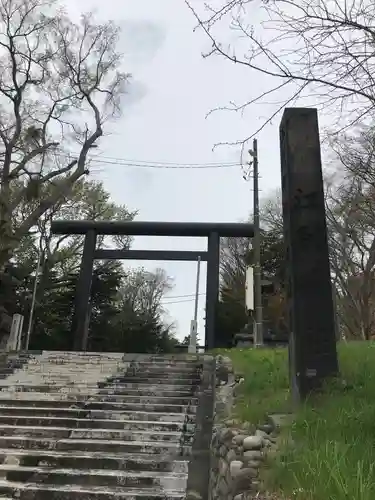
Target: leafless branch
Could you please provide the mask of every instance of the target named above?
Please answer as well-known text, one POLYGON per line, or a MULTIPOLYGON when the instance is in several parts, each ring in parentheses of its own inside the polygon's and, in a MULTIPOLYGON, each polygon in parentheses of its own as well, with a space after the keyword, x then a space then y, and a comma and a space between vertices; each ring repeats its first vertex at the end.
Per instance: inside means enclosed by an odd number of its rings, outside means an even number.
POLYGON ((103 123, 107 118, 119 112, 119 100, 124 92, 129 76, 118 69, 122 58, 116 50, 119 29, 112 23, 96 24, 92 14, 84 15, 76 25, 60 10, 55 0, 3 0, 0 4, 0 61, 2 69, 0 80, 0 266, 4 264, 18 241, 36 225, 39 218, 66 197, 78 180, 87 173, 87 163, 91 149, 103 134, 103 123), (74 145, 80 147, 76 158, 71 158, 70 152, 74 149, 74 145), (20 223, 13 213, 21 211, 24 215, 20 223))
MULTIPOLYGON (((371 120, 375 103, 375 13, 372 0, 323 0, 318 2, 286 0, 253 1, 225 0, 218 5, 212 1, 202 6, 184 0, 197 23, 197 28, 204 32, 210 44, 209 55, 217 55, 226 59, 234 64, 247 67, 252 75, 260 73, 268 77, 272 87, 236 106, 223 106, 223 108, 242 112, 254 103, 263 102, 265 98, 281 88, 290 87, 290 93, 281 104, 275 105, 274 117, 285 105, 294 100, 310 99, 317 106, 324 105, 324 112, 333 112, 340 124, 340 128, 355 124, 364 119, 371 120), (233 41, 233 34, 238 35, 235 43, 225 44, 225 26, 229 29, 233 41), (252 20, 256 17, 261 19, 256 23, 252 20)), ((262 130, 262 125, 248 137, 241 140, 245 141, 262 130)), ((232 145, 242 143, 240 141, 225 143, 232 145)), ((263 124, 270 123, 268 117, 263 124)))

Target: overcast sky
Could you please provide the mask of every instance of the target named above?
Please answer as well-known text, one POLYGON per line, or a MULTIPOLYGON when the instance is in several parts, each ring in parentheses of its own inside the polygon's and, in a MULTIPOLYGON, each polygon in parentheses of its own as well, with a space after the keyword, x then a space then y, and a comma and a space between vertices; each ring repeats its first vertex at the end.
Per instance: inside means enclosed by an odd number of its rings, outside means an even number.
MULTIPOLYGON (((270 108, 266 105, 254 107, 243 117, 236 113, 216 112, 206 119, 206 115, 211 109, 228 104, 230 100, 243 101, 251 99, 267 86, 266 78, 218 58, 202 58, 202 52, 210 47, 203 34, 193 33, 194 19, 183 0, 109 0, 105 2, 97 0, 68 0, 67 5, 72 13, 96 9, 100 18, 114 20, 122 26, 123 32, 118 49, 124 53, 124 70, 133 74, 133 80, 123 106, 122 118, 110 127, 111 134, 102 140, 100 150, 106 156, 126 159, 159 162, 191 163, 228 162, 239 159, 238 148, 221 147, 212 152, 213 144, 241 139, 253 132, 269 114, 270 108)), ((138 220, 175 221, 243 221, 248 217, 252 206, 251 183, 243 181, 241 167, 209 169, 145 169, 103 164, 93 175, 102 180, 115 201, 139 211, 138 220)), ((171 317, 177 322, 179 339, 188 334, 190 321, 193 315, 196 267, 196 263, 143 262, 146 268, 163 267, 175 281, 174 288, 167 302, 180 302, 167 305, 171 317)), ((265 195, 280 185, 280 174, 278 133, 279 117, 258 135, 261 194, 265 195)), ((205 249, 206 242, 200 239, 156 238, 141 237, 136 239, 133 249, 205 249)), ((204 332, 205 265, 202 265, 199 328, 200 333, 204 332)), ((254 2, 254 20, 257 14, 254 2)))

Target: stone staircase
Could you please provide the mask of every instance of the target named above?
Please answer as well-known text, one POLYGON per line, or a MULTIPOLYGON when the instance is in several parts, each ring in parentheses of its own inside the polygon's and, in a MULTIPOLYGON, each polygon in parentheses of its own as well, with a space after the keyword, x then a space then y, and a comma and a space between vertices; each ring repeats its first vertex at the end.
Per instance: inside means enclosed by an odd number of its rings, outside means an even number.
POLYGON ((44 352, 36 355, 26 354, 9 356, 0 363, 0 498, 27 500, 122 500, 175 500, 185 498, 189 464, 194 436, 198 393, 203 366, 202 359, 196 356, 150 356, 101 353, 44 352))

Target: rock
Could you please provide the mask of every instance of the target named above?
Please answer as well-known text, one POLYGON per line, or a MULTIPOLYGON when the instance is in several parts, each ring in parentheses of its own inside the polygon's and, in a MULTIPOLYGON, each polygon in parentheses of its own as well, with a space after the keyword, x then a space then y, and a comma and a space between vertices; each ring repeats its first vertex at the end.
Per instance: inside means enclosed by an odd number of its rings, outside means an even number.
POLYGON ((263 431, 258 429, 255 434, 257 436, 259 436, 263 438, 265 442, 270 442, 274 443, 276 442, 276 438, 270 435, 263 431))
POLYGON ((228 419, 224 421, 225 425, 229 426, 227 427, 237 426, 241 425, 241 421, 237 419, 228 419))
POLYGON ((239 460, 235 460, 230 463, 230 472, 232 477, 235 477, 242 468, 243 466, 243 462, 239 460))
POLYGON ((230 488, 232 488, 233 481, 233 477, 232 479, 230 468, 228 466, 228 470, 227 470, 225 478, 228 485, 230 485, 230 488))
POLYGON ((264 438, 268 438, 269 437, 267 433, 259 429, 257 429, 255 433, 255 436, 259 436, 263 438, 264 440, 264 438))
POLYGON ((234 494, 241 493, 247 491, 251 488, 252 484, 252 479, 257 476, 258 472, 256 469, 245 468, 238 471, 237 475, 233 479, 233 486, 234 494))
POLYGON ((259 491, 260 490, 262 485, 260 481, 256 480, 255 479, 252 483, 252 488, 257 491, 259 491))
POLYGON ((220 446, 219 452, 219 456, 221 457, 225 457, 227 453, 228 449, 225 445, 221 445, 223 446, 220 446))
POLYGON ((258 469, 261 465, 262 462, 260 461, 256 461, 252 460, 246 461, 244 459, 244 463, 246 466, 247 467, 254 469, 258 469))
POLYGON ((215 433, 212 438, 211 445, 211 446, 213 449, 217 448, 219 441, 217 433, 215 433))
POLYGON ((227 463, 230 463, 236 460, 237 456, 236 452, 232 449, 227 452, 226 459, 227 463))
POLYGON ((263 453, 261 451, 253 450, 247 450, 249 451, 245 451, 243 455, 243 458, 249 461, 262 461, 264 457, 263 453))
POLYGON ((228 464, 226 460, 222 458, 220 458, 219 463, 219 472, 220 476, 225 476, 228 468, 228 464))
POLYGON ((220 478, 217 488, 218 493, 224 497, 225 498, 226 498, 230 490, 228 485, 225 479, 224 478, 220 478))
POLYGON ((270 424, 266 424, 260 425, 259 424, 258 429, 265 432, 265 433, 270 434, 274 431, 274 429, 273 425, 269 423, 270 424))
POLYGON ((216 386, 225 385, 227 384, 229 380, 229 376, 232 372, 232 367, 228 366, 224 363, 218 363, 217 367, 216 368, 216 386))
POLYGON ((246 468, 242 468, 238 470, 235 476, 236 479, 243 479, 247 478, 252 479, 257 477, 258 475, 258 470, 253 468, 247 467, 246 468))
POLYGON ((270 414, 268 417, 270 424, 274 426, 275 429, 278 429, 288 427, 292 424, 295 418, 296 417, 292 414, 270 414))
POLYGON ((193 490, 187 492, 186 500, 203 500, 203 498, 197 491, 193 490))
POLYGON ((245 439, 247 436, 242 434, 239 434, 234 437, 233 436, 232 443, 235 445, 239 446, 243 445, 243 443, 245 439))
POLYGON ((243 443, 244 449, 247 450, 258 450, 262 448, 264 441, 263 437, 259 436, 250 436, 246 437, 243 443))
POLYGON ((227 428, 222 428, 218 433, 218 438, 220 441, 221 442, 230 441, 233 437, 233 432, 232 430, 227 428))
POLYGON ((211 470, 210 479, 210 483, 212 487, 212 489, 213 491, 216 487, 216 483, 217 485, 219 475, 218 474, 218 469, 217 471, 211 470))
POLYGON ((226 367, 231 374, 233 371, 233 367, 231 358, 227 356, 223 356, 222 358, 222 362, 226 367))

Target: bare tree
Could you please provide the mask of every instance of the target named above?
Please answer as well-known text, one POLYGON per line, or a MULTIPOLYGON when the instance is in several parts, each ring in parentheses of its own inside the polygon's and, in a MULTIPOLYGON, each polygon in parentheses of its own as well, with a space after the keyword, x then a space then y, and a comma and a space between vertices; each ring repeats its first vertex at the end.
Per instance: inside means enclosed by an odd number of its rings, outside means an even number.
POLYGON ((334 138, 330 141, 330 145, 339 161, 344 172, 349 173, 352 178, 366 186, 372 186, 375 190, 375 129, 373 126, 367 127, 362 125, 354 128, 346 133, 334 138))
POLYGON ((334 141, 333 146, 339 168, 335 176, 326 185, 326 206, 332 275, 336 290, 337 304, 342 327, 341 332, 344 337, 358 337, 368 339, 375 336, 375 181, 374 129, 361 127, 358 131, 351 132, 334 141))
POLYGON ((81 16, 80 23, 73 23, 63 10, 59 9, 55 0, 3 0, 0 4, 0 61, 1 69, 0 81, 0 270, 23 237, 33 230, 39 219, 69 193, 76 182, 88 172, 88 154, 103 134, 103 123, 119 110, 119 99, 129 76, 119 71, 120 56, 116 50, 119 29, 112 23, 96 24, 91 14, 81 16), (23 210, 23 218, 16 217, 21 206, 23 210))
POLYGON ((282 88, 284 93, 289 87, 289 94, 275 105, 275 110, 251 137, 266 125, 286 105, 294 103, 299 98, 307 97, 326 112, 333 109, 342 121, 340 127, 346 127, 373 116, 375 103, 375 11, 372 0, 212 0, 205 3, 202 11, 188 0, 185 0, 201 28, 209 39, 211 47, 205 55, 219 55, 238 65, 244 66, 253 72, 265 74, 272 84, 260 94, 252 96, 246 103, 230 103, 225 109, 241 111, 253 104, 277 95, 282 88), (235 43, 228 43, 218 35, 217 24, 226 24, 237 37, 235 43), (254 23, 255 15, 260 20, 254 23))
POLYGON ((170 291, 173 287, 172 281, 163 269, 156 269, 153 273, 142 268, 134 270, 129 270, 127 274, 126 279, 120 293, 121 300, 124 305, 130 305, 133 311, 147 315, 151 318, 159 317, 165 312, 162 301, 166 293, 170 291))
POLYGON ((283 224, 282 201, 282 194, 280 189, 276 189, 274 192, 270 193, 268 197, 263 199, 261 204, 260 211, 260 216, 262 224, 262 227, 268 231, 272 231, 276 236, 282 237, 283 233, 283 224))
POLYGON ((252 246, 250 238, 235 238, 229 237, 227 238, 222 238, 220 248, 220 267, 221 293, 222 295, 229 294, 236 300, 245 306, 245 292, 246 268, 249 263, 249 256, 252 246))
POLYGON ((374 280, 375 266, 375 192, 373 187, 366 184, 360 178, 350 175, 345 182, 337 186, 328 186, 326 207, 332 278, 335 287, 337 300, 337 308, 340 319, 342 336, 346 338, 357 337, 368 340, 375 332, 375 284, 374 280))
MULTIPOLYGON (((375 283, 374 279, 375 267, 375 187, 367 181, 373 179, 374 166, 373 161, 373 139, 370 133, 363 133, 356 139, 352 137, 350 149, 345 135, 335 142, 335 173, 325 178, 325 191, 327 226, 330 255, 331 276, 336 300, 336 310, 341 327, 340 332, 342 337, 367 339, 375 334, 375 283)), ((281 195, 278 191, 264 201, 262 208, 262 219, 267 229, 277 235, 281 235, 283 230, 281 195)), ((275 294, 275 307, 283 306, 278 299, 283 299, 282 294, 275 294)))

